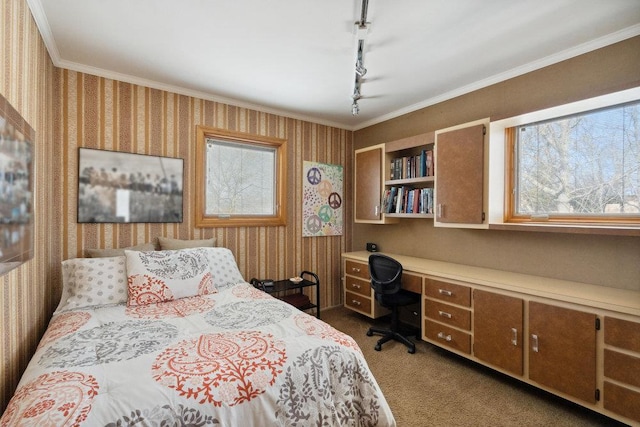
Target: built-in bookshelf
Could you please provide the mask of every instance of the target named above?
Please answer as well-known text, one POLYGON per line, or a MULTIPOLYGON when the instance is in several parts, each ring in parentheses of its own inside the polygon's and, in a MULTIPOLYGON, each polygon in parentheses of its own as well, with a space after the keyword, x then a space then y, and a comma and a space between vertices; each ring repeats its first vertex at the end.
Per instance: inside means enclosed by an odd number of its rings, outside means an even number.
POLYGON ((381 197, 381 209, 386 217, 409 218, 434 218, 433 202, 434 198, 434 132, 385 143, 385 155, 386 161, 384 186, 381 197))

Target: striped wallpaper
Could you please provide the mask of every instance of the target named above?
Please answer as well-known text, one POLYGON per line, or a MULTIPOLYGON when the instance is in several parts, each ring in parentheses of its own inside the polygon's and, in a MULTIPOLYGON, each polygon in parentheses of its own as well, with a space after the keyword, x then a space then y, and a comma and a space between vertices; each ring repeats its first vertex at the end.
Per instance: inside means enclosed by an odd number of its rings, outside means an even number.
POLYGON ((21 115, 35 131, 34 152, 35 159, 34 208, 35 219, 34 256, 30 261, 0 277, 0 369, 0 410, 3 411, 47 324, 52 310, 51 292, 52 286, 52 265, 57 261, 51 246, 57 239, 59 229, 57 215, 52 211, 53 187, 51 177, 55 170, 51 162, 53 149, 52 138, 53 114, 52 108, 54 68, 25 0, 3 0, 0 7, 0 92, 21 115))
POLYGON ((3 363, 0 368, 0 406, 4 409, 59 299, 61 288, 60 262, 65 259, 82 256, 87 248, 122 247, 152 241, 157 235, 185 239, 217 238, 218 245, 231 248, 245 278, 287 278, 305 270, 315 271, 321 279, 321 307, 341 305, 340 253, 350 249, 352 216, 351 189, 353 133, 349 131, 227 105, 56 68, 52 64, 25 0, 3 0, 0 12, 0 59, 0 91, 36 131, 35 185, 36 215, 35 257, 32 261, 0 278, 0 302, 2 321, 0 328, 0 353, 3 363), (198 189, 194 188, 195 128, 199 124, 253 134, 286 138, 288 142, 287 170, 288 223, 282 227, 251 227, 200 229, 194 227, 193 196, 198 189), (184 220, 181 224, 77 224, 77 164, 79 147, 84 147, 181 158, 185 159, 184 220), (302 168, 304 160, 343 165, 344 169, 344 235, 331 237, 302 237, 302 168))
MULTIPOLYGON (((62 259, 82 256, 86 248, 123 247, 151 241, 158 236, 192 239, 216 237, 218 245, 230 248, 236 257, 241 271, 246 278, 256 277, 282 278, 291 277, 304 269, 315 271, 328 286, 322 288, 321 306, 334 306, 340 304, 340 253, 345 250, 350 231, 349 220, 342 236, 302 238, 301 198, 303 160, 344 165, 346 178, 351 174, 352 132, 152 89, 66 70, 59 70, 56 88, 60 94, 57 98, 54 143, 61 149, 54 154, 54 162, 61 171, 55 186, 60 206, 63 239, 59 248, 62 259), (195 188, 195 131, 198 124, 247 133, 288 139, 287 168, 288 224, 284 227, 229 227, 213 229, 194 228, 194 194, 201 189, 195 188), (77 162, 78 147, 84 147, 181 158, 185 159, 184 208, 184 222, 179 224, 77 224, 77 162)), ((349 203, 345 207, 347 219, 352 214, 349 203)), ((345 180, 347 196, 350 184, 345 180)))

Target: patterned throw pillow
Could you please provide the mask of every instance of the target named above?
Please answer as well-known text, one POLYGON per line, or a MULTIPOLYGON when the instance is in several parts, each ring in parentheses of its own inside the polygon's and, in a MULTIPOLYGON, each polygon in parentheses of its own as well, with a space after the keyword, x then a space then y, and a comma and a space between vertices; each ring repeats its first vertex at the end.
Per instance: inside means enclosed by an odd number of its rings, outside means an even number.
POLYGON ((203 248, 191 249, 142 252, 125 250, 127 272, 128 294, 128 306, 134 306, 169 301, 192 296, 210 294, 216 292, 209 267, 209 258, 203 248))
POLYGON ((122 303, 127 301, 127 277, 124 255, 106 258, 78 258, 62 261, 63 283, 62 296, 56 312, 65 311, 71 309, 100 305, 122 303))
POLYGON ((232 252, 228 248, 218 247, 213 248, 203 248, 207 253, 210 270, 213 276, 214 284, 219 291, 237 284, 246 282, 239 270, 235 259, 232 252))

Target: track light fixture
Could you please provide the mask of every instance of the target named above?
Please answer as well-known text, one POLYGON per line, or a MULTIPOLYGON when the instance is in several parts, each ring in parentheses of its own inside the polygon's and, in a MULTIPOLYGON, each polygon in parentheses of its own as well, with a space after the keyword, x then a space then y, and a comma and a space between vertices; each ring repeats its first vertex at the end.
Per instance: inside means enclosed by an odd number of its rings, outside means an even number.
POLYGON ((364 49, 364 40, 366 37, 369 27, 367 20, 368 0, 362 0, 361 16, 359 21, 355 21, 355 32, 357 40, 357 49, 355 65, 355 79, 352 97, 353 101, 351 111, 354 116, 359 114, 359 106, 357 101, 362 98, 361 89, 362 78, 367 74, 367 70, 364 65, 363 55, 364 49))

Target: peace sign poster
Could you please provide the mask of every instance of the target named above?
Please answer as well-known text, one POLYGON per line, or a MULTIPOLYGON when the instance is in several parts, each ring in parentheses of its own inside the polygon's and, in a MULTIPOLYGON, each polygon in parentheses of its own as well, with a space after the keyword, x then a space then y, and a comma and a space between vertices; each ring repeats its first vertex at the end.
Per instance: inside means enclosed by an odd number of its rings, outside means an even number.
POLYGON ((343 166, 304 161, 303 166, 303 237, 343 235, 343 166))

